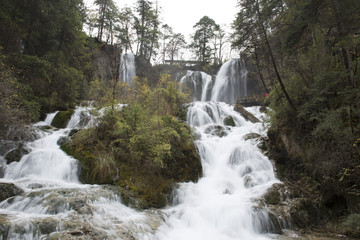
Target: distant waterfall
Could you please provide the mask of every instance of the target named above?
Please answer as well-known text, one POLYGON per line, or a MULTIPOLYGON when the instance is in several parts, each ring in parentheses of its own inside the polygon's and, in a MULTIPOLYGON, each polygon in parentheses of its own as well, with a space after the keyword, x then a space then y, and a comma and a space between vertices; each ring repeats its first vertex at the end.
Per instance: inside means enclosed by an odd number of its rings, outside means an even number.
POLYGON ((242 59, 233 59, 223 64, 218 73, 216 77, 215 83, 211 95, 211 100, 214 101, 226 102, 227 103, 232 104, 236 103, 236 97, 243 97, 248 95, 247 90, 247 70, 245 65, 245 61, 242 59))
POLYGON ((136 75, 135 57, 134 54, 130 53, 123 53, 120 58, 119 75, 119 81, 122 81, 131 84, 133 80, 136 75))
POLYGON ((209 101, 211 97, 212 83, 212 77, 209 75, 203 72, 199 71, 192 71, 188 70, 186 75, 185 76, 181 78, 180 83, 186 86, 191 90, 192 90, 193 94, 194 101, 209 101))

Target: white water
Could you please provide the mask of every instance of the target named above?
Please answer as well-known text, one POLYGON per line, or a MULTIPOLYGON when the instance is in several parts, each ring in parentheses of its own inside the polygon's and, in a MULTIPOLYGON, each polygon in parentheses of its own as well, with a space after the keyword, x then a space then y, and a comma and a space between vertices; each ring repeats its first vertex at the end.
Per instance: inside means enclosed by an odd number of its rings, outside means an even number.
MULTIPOLYGON (((181 183, 175 193, 172 207, 159 211, 146 211, 140 212, 127 207, 122 202, 119 193, 107 187, 84 185, 79 182, 77 161, 60 150, 57 143, 60 138, 66 137, 73 128, 81 129, 96 125, 98 119, 91 113, 96 110, 91 107, 77 107, 66 129, 41 131, 42 138, 28 143, 31 152, 23 157, 19 163, 15 162, 5 166, 5 177, 0 181, 13 183, 24 189, 25 193, 0 203, 0 216, 6 216, 9 226, 7 235, 0 236, 0 240, 7 239, 45 239, 50 236, 56 239, 68 238, 71 231, 85 232, 89 229, 98 234, 93 239, 190 240, 256 240, 269 239, 268 235, 262 234, 270 231, 272 227, 266 211, 258 209, 254 200, 262 196, 271 185, 276 182, 272 165, 256 146, 256 140, 244 141, 244 136, 249 133, 265 134, 266 128, 260 123, 254 124, 246 121, 228 104, 221 102, 203 102, 193 102, 188 109, 187 121, 195 130, 200 139, 196 140, 203 167, 203 175, 197 183, 181 183), (229 116, 233 117, 236 127, 224 126, 223 120, 229 116), (221 137, 216 135, 216 130, 222 131, 221 137)), ((241 90, 241 86, 246 87, 246 80, 235 81, 230 69, 237 64, 241 65, 239 60, 231 60, 220 70, 211 95, 211 99, 232 102, 238 93, 246 95, 246 90, 241 90), (237 84, 239 89, 231 89, 237 84)), ((212 83, 211 79, 201 73, 201 94, 198 100, 206 100, 210 98, 207 90, 212 83)), ((56 114, 52 114, 43 122, 34 126, 49 125, 56 114)), ((263 117, 257 107, 247 109, 259 118, 263 117)), ((105 109, 98 111, 98 116, 104 115, 105 109)), ((245 70, 238 76, 247 76, 245 70)), ((198 86, 194 81, 194 93, 198 86)), ((116 108, 121 111, 122 104, 116 108)))
MULTIPOLYGON (((0 202, 0 216, 6 218, 6 222, 0 222, 7 231, 3 233, 0 227, 0 239, 16 240, 21 239, 32 240, 47 239, 51 237, 55 239, 70 239, 72 230, 84 234, 89 231, 97 236, 85 239, 118 239, 122 236, 133 236, 137 239, 146 239, 154 234, 154 226, 160 225, 161 215, 151 211, 141 213, 125 206, 122 202, 120 194, 114 189, 102 186, 81 184, 78 179, 78 161, 67 155, 62 151, 57 143, 62 137, 66 137, 72 129, 93 126, 97 123, 97 117, 90 114, 97 110, 91 107, 77 107, 70 121, 65 129, 43 131, 39 128, 37 131, 42 135, 40 139, 27 143, 30 153, 22 157, 20 161, 5 165, 5 175, 0 181, 4 183, 12 183, 24 190, 24 193, 0 202)), ((49 115, 46 121, 35 124, 34 127, 42 126, 51 122, 49 119, 54 117, 55 113, 49 115)), ((103 115, 106 109, 102 109, 95 115, 99 116, 103 115)), ((117 105, 115 109, 120 110, 124 105, 117 105)))
POLYGON ((206 101, 210 100, 211 96, 212 82, 212 77, 209 75, 203 72, 196 71, 192 71, 188 70, 186 75, 181 78, 180 80, 180 84, 184 85, 185 84, 189 87, 193 94, 194 101, 206 101))
MULTIPOLYGON (((167 210, 168 216, 167 223, 162 226, 158 235, 160 240, 181 240, 185 239, 204 240, 230 240, 267 239, 259 233, 272 227, 266 212, 256 212, 253 199, 259 198, 273 183, 278 182, 275 177, 271 162, 262 154, 253 142, 244 140, 242 136, 253 132, 263 134, 265 130, 260 123, 254 124, 246 121, 230 106, 224 103, 210 102, 195 102, 190 106, 187 117, 188 122, 201 137, 197 142, 203 168, 203 177, 196 183, 184 183, 177 191, 175 197, 175 205, 167 210), (206 132, 213 126, 221 126, 228 135, 222 138, 206 132), (232 116, 236 124, 235 128, 223 125, 223 119, 227 116, 232 116)), ((259 116, 258 108, 251 108, 252 112, 259 116)))
POLYGON ((236 97, 243 97, 247 96, 247 70, 245 65, 245 61, 242 59, 233 59, 223 64, 218 73, 215 82, 212 92, 211 96, 211 100, 214 101, 225 102, 231 104, 236 103, 236 97))
POLYGON ((123 53, 120 58, 119 75, 119 81, 122 81, 127 83, 130 84, 132 83, 134 78, 136 75, 135 56, 131 53, 123 53))

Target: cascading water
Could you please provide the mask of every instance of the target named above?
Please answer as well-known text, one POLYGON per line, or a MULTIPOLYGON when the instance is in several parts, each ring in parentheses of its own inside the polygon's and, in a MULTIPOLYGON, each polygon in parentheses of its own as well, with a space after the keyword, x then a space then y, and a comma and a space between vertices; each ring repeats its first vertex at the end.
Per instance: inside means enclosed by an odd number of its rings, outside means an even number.
MULTIPOLYGON (((39 139, 27 143, 30 153, 23 156, 19 162, 13 162, 4 166, 5 174, 0 180, 0 184, 9 184, 13 184, 24 191, 23 193, 0 202, 0 240, 13 240, 24 239, 28 240, 51 239, 130 239, 134 237, 138 239, 146 239, 154 234, 154 228, 161 224, 161 216, 154 211, 149 211, 141 213, 127 207, 122 203, 120 193, 114 188, 103 186, 79 184, 78 175, 78 161, 65 154, 58 145, 58 141, 67 136, 72 129, 76 128, 80 129, 96 125, 97 119, 89 113, 97 110, 91 107, 77 107, 73 115, 65 129, 51 129, 44 127, 56 114, 49 114, 46 120, 33 126, 39 133, 39 139)), ((102 108, 97 115, 101 115, 106 111, 102 108)), ((122 104, 115 108, 121 111, 122 104)))
POLYGON ((120 58, 119 75, 119 81, 122 81, 127 83, 130 84, 132 83, 134 78, 136 75, 136 71, 135 58, 134 54, 130 53, 123 53, 120 58))
POLYGON ((197 71, 192 71, 188 70, 186 75, 180 79, 180 84, 185 85, 193 92, 194 101, 206 101, 210 100, 211 96, 212 84, 212 77, 209 75, 203 72, 197 71))
MULTIPOLYGON (((176 192, 173 206, 167 211, 168 215, 167 223, 162 226, 158 234, 159 239, 164 240, 170 239, 175 240, 191 239, 202 240, 217 240, 221 239, 230 240, 267 239, 259 233, 271 231, 271 223, 266 212, 256 209, 253 199, 259 198, 273 184, 278 181, 275 177, 271 162, 263 155, 253 142, 244 140, 244 136, 249 133, 256 133, 263 134, 265 130, 260 123, 255 124, 248 122, 228 104, 215 102, 195 102, 190 105, 187 116, 187 121, 196 131, 200 138, 197 143, 203 166, 203 177, 196 183, 183 183, 176 192), (231 127, 224 124, 224 119, 230 117, 234 120, 235 126, 231 127)), ((260 114, 258 108, 251 108, 250 111, 259 116, 260 114)))
POLYGON ((225 102, 231 104, 236 104, 236 97, 244 97, 248 95, 247 90, 248 86, 247 85, 247 70, 245 65, 245 61, 242 59, 233 59, 223 64, 218 73, 216 77, 215 83, 211 95, 211 100, 214 101, 225 102))
MULTIPOLYGON (((246 96, 246 71, 241 60, 233 60, 224 64, 218 74, 212 94, 209 90, 212 84, 210 76, 201 73, 201 85, 193 81, 194 94, 201 87, 201 93, 195 97, 203 102, 193 102, 188 106, 187 121, 194 129, 198 137, 197 144, 203 167, 203 175, 197 183, 181 183, 175 192, 172 206, 163 210, 136 211, 122 204, 120 193, 110 186, 82 185, 78 179, 78 161, 62 152, 57 141, 67 137, 70 131, 75 128, 79 129, 97 125, 97 119, 90 113, 96 110, 91 107, 77 107, 66 129, 50 129, 43 125, 49 125, 56 114, 49 114, 45 121, 34 125, 39 136, 28 142, 27 147, 31 150, 29 154, 23 156, 19 162, 4 164, 4 157, 0 156, 4 177, 0 179, 0 184, 12 183, 24 190, 24 193, 0 202, 0 240, 27 239, 89 239, 194 240, 259 240, 271 238, 261 233, 272 232, 273 226, 266 211, 258 208, 254 200, 263 195, 270 186, 279 181, 275 178, 272 165, 256 146, 256 140, 245 140, 244 136, 251 133, 265 134, 266 128, 260 123, 249 123, 227 103, 216 101, 234 102, 237 96, 246 96), (229 118, 233 120, 231 126, 225 124, 229 118), (213 102, 205 102, 211 98, 213 102), (240 73, 235 73, 237 67, 240 73)), ((259 118, 263 117, 256 107, 246 109, 259 118)), ((100 116, 104 114, 104 109, 97 112, 100 116)), ((123 104, 115 108, 121 110, 123 104)), ((188 72, 189 77, 194 72, 188 72)))

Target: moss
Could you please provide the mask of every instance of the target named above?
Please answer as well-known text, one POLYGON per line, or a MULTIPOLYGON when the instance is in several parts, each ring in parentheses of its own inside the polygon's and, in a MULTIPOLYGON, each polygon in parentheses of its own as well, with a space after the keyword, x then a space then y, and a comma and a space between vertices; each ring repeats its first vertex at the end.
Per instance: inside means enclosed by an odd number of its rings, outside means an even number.
POLYGON ((12 183, 0 183, 0 202, 1 202, 6 199, 20 194, 24 192, 24 191, 16 186, 12 183))
POLYGON ((80 179, 83 183, 98 184, 115 184, 120 189, 125 204, 141 209, 153 207, 158 208, 164 207, 168 202, 174 186, 177 182, 197 181, 202 172, 201 162, 191 134, 191 129, 184 123, 173 117, 166 116, 161 119, 159 128, 156 121, 156 129, 147 129, 143 131, 133 130, 123 123, 117 120, 116 117, 104 118, 102 123, 97 128, 91 129, 85 129, 78 132, 72 136, 72 140, 65 143, 60 147, 68 154, 79 160, 80 164, 80 179), (149 156, 151 147, 157 144, 157 139, 165 142, 170 148, 167 154, 161 155, 161 166, 156 165, 149 156), (131 141, 139 139, 146 139, 133 147, 131 141), (152 137, 151 145, 148 141, 147 136, 152 137), (150 133, 156 130, 156 136, 150 133))
POLYGON ((74 111, 75 110, 70 110, 66 111, 61 111, 57 113, 52 122, 51 125, 57 128, 66 128, 67 125, 74 111))
POLYGON ((235 126, 235 122, 232 116, 228 116, 223 120, 225 121, 223 121, 226 126, 235 126))

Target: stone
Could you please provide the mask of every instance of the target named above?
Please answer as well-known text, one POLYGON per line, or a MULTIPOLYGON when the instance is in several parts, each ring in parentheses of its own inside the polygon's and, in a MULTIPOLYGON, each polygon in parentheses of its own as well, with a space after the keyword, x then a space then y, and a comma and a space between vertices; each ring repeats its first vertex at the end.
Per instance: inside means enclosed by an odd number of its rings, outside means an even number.
POLYGON ((273 184, 276 186, 271 187, 264 196, 265 203, 268 204, 273 205, 277 205, 279 204, 281 200, 281 196, 279 190, 280 192, 278 184, 273 184))
POLYGON ((75 110, 71 110, 67 111, 61 111, 56 114, 51 124, 53 126, 57 128, 66 128, 67 125, 74 111, 75 110))
POLYGON ((250 134, 246 134, 243 138, 245 140, 249 140, 258 138, 262 137, 258 134, 256 133, 248 133, 250 134))
POLYGON ((7 164, 9 164, 13 162, 19 162, 23 156, 31 152, 30 151, 27 147, 26 147, 24 143, 19 143, 19 145, 14 149, 8 152, 5 156, 5 157, 7 164))
POLYGON ((236 125, 234 120, 232 116, 228 115, 230 116, 225 117, 223 121, 223 123, 227 126, 232 126, 234 127, 236 125))
POLYGON ((207 134, 210 134, 214 136, 222 137, 227 136, 228 133, 226 132, 226 128, 220 125, 214 125, 207 127, 204 132, 207 134))
POLYGON ((20 188, 15 185, 16 184, 10 183, 0 183, 0 202, 4 201, 4 200, 9 198, 23 193, 24 191, 20 188))

